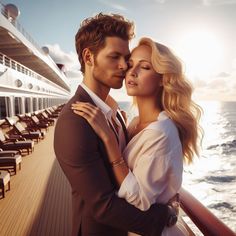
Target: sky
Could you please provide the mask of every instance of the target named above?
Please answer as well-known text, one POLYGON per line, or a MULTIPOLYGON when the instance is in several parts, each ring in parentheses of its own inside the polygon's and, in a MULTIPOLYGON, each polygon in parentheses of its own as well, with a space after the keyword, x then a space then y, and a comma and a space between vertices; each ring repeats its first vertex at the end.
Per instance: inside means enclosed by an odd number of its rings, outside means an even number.
MULTIPOLYGON (((194 89, 194 100, 217 100, 236 101, 236 0, 128 0, 88 0, 84 1, 80 0, 42 0, 38 1, 28 0, 0 0, 1 3, 6 4, 11 3, 16 5, 20 9, 20 14, 18 20, 25 29, 41 47, 47 46, 51 55, 56 62, 65 64, 71 87, 73 92, 82 79, 82 75, 79 71, 80 66, 77 57, 74 44, 74 37, 82 20, 95 14, 100 12, 109 13, 119 13, 135 23, 136 27, 135 31, 136 35, 135 39, 130 44, 131 49, 135 46, 141 37, 149 37, 171 48, 182 61, 186 75, 193 85, 194 89)), ((111 90, 112 95, 118 100, 129 100, 124 88, 118 91, 111 90)))

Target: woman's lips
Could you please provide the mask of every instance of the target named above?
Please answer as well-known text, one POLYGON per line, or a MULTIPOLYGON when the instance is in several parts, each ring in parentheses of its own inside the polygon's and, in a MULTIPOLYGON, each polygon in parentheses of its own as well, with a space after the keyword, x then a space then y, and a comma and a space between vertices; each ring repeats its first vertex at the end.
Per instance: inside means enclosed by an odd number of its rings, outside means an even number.
POLYGON ((128 87, 133 87, 137 86, 137 82, 136 84, 135 82, 130 80, 131 81, 127 81, 127 83, 126 83, 128 87))

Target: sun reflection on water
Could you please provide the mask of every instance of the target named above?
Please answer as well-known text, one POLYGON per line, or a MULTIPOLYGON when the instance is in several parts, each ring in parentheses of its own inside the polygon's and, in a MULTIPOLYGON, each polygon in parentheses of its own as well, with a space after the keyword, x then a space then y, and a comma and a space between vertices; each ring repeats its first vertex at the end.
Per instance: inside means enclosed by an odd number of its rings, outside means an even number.
POLYGON ((235 161, 236 153, 236 123, 235 119, 236 113, 236 103, 206 102, 201 102, 200 105, 202 106, 204 113, 201 120, 201 125, 204 131, 204 135, 200 157, 195 159, 194 163, 189 166, 184 166, 183 187, 192 193, 195 197, 212 211, 215 215, 226 223, 230 227, 235 230, 236 228, 235 224, 236 216, 232 217, 233 214, 236 210, 236 193, 235 189, 236 179, 236 165, 235 161))

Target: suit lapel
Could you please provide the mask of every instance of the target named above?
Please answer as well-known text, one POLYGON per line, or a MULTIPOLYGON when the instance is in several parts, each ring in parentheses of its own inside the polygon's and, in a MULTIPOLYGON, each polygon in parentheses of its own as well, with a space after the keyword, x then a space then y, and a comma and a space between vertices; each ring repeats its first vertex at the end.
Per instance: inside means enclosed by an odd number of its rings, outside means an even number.
POLYGON ((78 86, 78 88, 75 94, 77 96, 75 97, 79 97, 79 101, 84 102, 88 102, 96 106, 96 105, 92 99, 89 95, 82 87, 83 86, 78 86))

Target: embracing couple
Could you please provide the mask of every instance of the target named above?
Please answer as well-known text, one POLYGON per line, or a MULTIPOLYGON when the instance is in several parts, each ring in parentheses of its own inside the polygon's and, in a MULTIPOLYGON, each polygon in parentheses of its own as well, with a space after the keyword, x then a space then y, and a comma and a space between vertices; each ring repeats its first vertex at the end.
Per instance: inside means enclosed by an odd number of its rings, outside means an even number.
POLYGON ((83 80, 75 94, 64 107, 56 124, 54 142, 55 154, 72 188, 72 201, 73 213, 72 236, 118 236, 131 235, 170 235, 174 236, 183 235, 188 235, 187 227, 178 215, 178 192, 181 186, 184 161, 188 163, 192 161, 194 154, 198 154, 199 120, 201 109, 191 100, 192 88, 183 75, 181 63, 169 48, 148 38, 142 38, 134 49, 130 53, 129 42, 134 37, 133 24, 119 15, 100 14, 94 17, 86 19, 82 24, 75 38, 77 52, 83 75, 83 80), (125 81, 127 94, 133 97, 138 110, 138 115, 128 125, 116 102, 109 94, 110 89, 120 89, 125 81))

